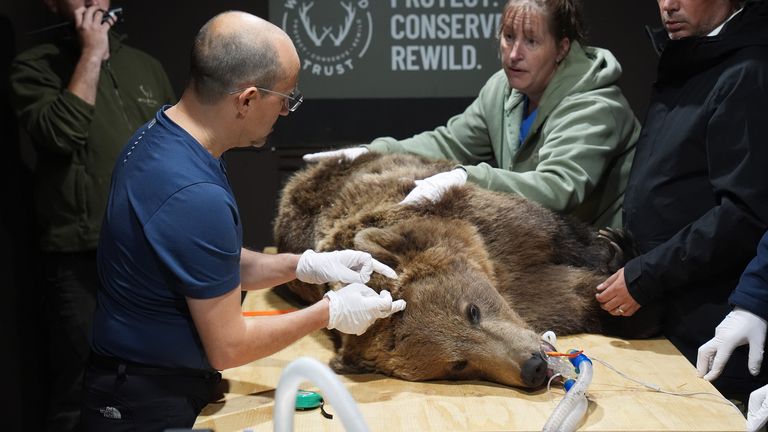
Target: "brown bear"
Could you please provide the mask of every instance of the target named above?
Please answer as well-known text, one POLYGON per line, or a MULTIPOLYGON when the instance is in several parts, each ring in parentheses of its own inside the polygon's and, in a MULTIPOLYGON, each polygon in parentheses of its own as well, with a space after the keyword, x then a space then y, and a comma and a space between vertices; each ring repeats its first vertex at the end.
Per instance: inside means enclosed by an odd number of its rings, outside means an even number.
MULTIPOLYGON (((400 277, 394 281, 375 274, 367 285, 378 291, 385 288, 408 303, 405 311, 378 321, 361 336, 336 334, 337 353, 330 366, 339 373, 375 372, 414 381, 441 379, 462 380, 485 380, 512 386, 532 388, 542 385, 548 372, 543 351, 548 349, 539 334, 549 329, 560 335, 588 332, 610 332, 612 317, 597 307, 595 287, 623 264, 627 242, 620 232, 610 231, 600 235, 584 224, 557 214, 516 195, 488 191, 472 185, 450 188, 436 203, 425 200, 409 205, 398 204, 414 186, 414 181, 455 167, 454 162, 429 160, 411 155, 383 155, 370 153, 351 161, 336 158, 311 165, 295 174, 284 187, 274 228, 275 238, 280 252, 327 251, 351 248, 365 251, 395 269, 400 277)), ((330 287, 305 284, 294 280, 287 287, 304 302, 317 302, 330 287)))

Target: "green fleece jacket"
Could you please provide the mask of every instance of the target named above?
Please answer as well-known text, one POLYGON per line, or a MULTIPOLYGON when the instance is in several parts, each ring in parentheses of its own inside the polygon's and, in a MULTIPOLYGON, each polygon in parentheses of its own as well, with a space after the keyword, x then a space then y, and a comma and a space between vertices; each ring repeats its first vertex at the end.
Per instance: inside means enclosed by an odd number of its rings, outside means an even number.
POLYGON ((162 105, 174 102, 175 97, 169 81, 160 63, 149 55, 123 44, 116 35, 110 33, 110 58, 102 63, 95 105, 90 105, 66 89, 80 54, 79 46, 73 38, 37 46, 19 55, 11 66, 12 101, 21 125, 30 136, 37 153, 37 164, 35 170, 35 198, 40 247, 45 252, 70 252, 95 250, 109 190, 111 173, 117 156, 135 130, 151 118, 162 105))
POLYGON ((451 118, 445 126, 400 141, 390 137, 377 138, 367 146, 371 151, 412 153, 432 158, 445 158, 458 161, 467 172, 469 181, 491 190, 516 193, 557 212, 568 213, 597 227, 621 227, 621 207, 640 125, 616 83, 622 73, 619 63, 609 51, 592 47, 583 47, 575 41, 546 89, 539 104, 537 116, 525 141, 520 145, 520 128, 524 113, 524 95, 510 88, 504 70, 499 71, 488 80, 473 103, 462 113, 451 118))

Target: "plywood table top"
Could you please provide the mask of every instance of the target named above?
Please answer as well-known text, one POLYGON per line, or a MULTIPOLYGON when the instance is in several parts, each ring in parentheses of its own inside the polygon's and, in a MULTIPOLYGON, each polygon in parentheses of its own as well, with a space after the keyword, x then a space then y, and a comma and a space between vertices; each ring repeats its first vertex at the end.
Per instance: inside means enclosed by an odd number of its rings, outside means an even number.
MULTIPOLYGON (((732 406, 722 399, 710 383, 697 377, 695 369, 666 339, 626 340, 596 335, 580 335, 560 338, 558 348, 563 351, 572 348, 582 349, 594 361, 594 376, 588 391, 588 411, 579 430, 592 431, 643 431, 684 430, 709 431, 744 430, 745 418, 732 406), (596 360, 605 361, 628 376, 670 392, 683 393, 703 392, 709 395, 675 396, 654 391, 621 376, 596 360)), ((371 431, 459 431, 540 430, 564 395, 561 385, 532 392, 479 381, 409 382, 376 374, 339 376, 356 403, 371 431)), ((271 356, 222 373, 230 388, 222 399, 208 405, 197 419, 195 428, 211 428, 218 432, 250 430, 273 431, 274 391, 282 371, 291 361, 307 355, 327 364, 333 355, 332 343, 322 330, 271 356)), ((343 431, 343 425, 337 415, 332 421, 322 417, 319 410, 296 412, 293 425, 296 431, 343 431)), ((291 306, 268 290, 248 293, 243 310, 285 309, 291 306)), ((303 389, 318 390, 312 383, 304 383, 303 389)), ((326 405, 327 412, 334 413, 333 405, 326 405)))

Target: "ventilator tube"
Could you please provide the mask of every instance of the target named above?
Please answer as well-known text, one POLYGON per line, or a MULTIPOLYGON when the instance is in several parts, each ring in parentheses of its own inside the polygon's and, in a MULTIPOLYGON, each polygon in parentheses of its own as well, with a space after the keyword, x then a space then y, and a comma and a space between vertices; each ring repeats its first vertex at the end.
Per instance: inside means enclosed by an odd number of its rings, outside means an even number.
POLYGON ((333 406, 347 431, 370 431, 358 409, 354 400, 334 372, 327 366, 314 359, 307 357, 301 357, 288 364, 281 375, 275 394, 275 406, 273 419, 275 432, 288 432, 293 431, 293 422, 296 399, 299 387, 304 382, 309 381, 319 387, 326 401, 333 406))
POLYGON ((586 391, 591 382, 593 373, 592 364, 588 357, 583 354, 579 355, 571 359, 571 362, 578 372, 576 380, 568 379, 563 383, 566 390, 566 395, 558 404, 552 414, 543 427, 542 431, 562 431, 566 432, 575 431, 578 427, 587 409, 586 391))

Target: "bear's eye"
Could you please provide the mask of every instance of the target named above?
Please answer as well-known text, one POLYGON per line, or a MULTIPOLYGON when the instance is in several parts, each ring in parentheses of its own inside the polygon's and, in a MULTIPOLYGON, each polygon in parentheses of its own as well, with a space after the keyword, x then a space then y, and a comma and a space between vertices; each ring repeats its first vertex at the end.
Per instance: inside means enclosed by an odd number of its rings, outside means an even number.
POLYGON ((480 320, 480 309, 474 304, 470 304, 467 310, 467 316, 469 320, 472 324, 478 324, 480 320))
POLYGON ((453 362, 452 371, 457 372, 459 372, 465 369, 468 365, 468 361, 464 360, 453 362))

